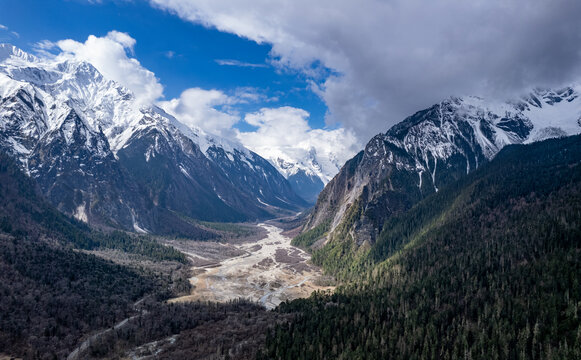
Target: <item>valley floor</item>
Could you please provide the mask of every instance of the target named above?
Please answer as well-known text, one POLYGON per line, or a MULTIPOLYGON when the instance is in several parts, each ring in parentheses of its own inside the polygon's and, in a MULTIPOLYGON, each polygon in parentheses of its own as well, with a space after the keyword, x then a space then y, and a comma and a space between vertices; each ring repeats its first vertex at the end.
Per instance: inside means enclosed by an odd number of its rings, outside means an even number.
POLYGON ((257 225, 266 231, 266 237, 248 242, 233 244, 213 243, 171 242, 170 244, 187 254, 194 264, 190 281, 193 286, 192 294, 173 299, 169 302, 204 301, 224 302, 240 298, 260 303, 268 309, 272 309, 285 300, 307 297, 315 290, 332 290, 333 287, 318 285, 322 273, 318 268, 310 264, 310 255, 306 252, 290 245, 291 239, 282 234, 282 229, 266 223, 262 223, 257 225))

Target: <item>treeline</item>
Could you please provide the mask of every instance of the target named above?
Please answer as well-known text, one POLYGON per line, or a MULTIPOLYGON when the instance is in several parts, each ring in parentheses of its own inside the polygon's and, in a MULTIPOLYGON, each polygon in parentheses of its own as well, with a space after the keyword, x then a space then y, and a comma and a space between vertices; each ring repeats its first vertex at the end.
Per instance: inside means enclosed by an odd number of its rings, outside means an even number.
POLYGON ((259 305, 242 300, 238 300, 225 303, 203 303, 199 302, 168 304, 153 303, 145 307, 146 311, 143 315, 130 320, 125 326, 110 332, 92 342, 81 358, 122 358, 140 345, 157 341, 157 345, 150 350, 143 349, 132 351, 141 356, 150 356, 154 354, 156 359, 254 359, 259 348, 263 346, 266 338, 266 329, 284 321, 289 316, 268 312, 259 305))
MULTIPOLYGON (((308 299, 282 304, 277 311, 296 315, 295 320, 270 331, 265 351, 258 358, 279 359, 540 359, 581 359, 581 138, 577 136, 525 146, 512 146, 504 150, 490 163, 469 176, 419 203, 407 213, 389 219, 377 243, 371 248, 349 256, 346 263, 339 253, 324 259, 338 275, 350 283, 331 295, 317 294, 308 299)), ((346 238, 333 244, 334 248, 349 251, 352 246, 346 238)))
POLYGON ((291 244, 295 246, 307 249, 326 234, 330 227, 331 223, 331 219, 327 219, 312 229, 298 235, 292 239, 291 244))
MULTIPOLYGON (((289 316, 265 311, 261 306, 243 301, 236 301, 226 304, 164 304, 165 299, 176 296, 176 292, 188 292, 191 286, 179 265, 165 263, 169 260, 187 263, 184 255, 170 247, 163 246, 148 236, 138 236, 118 231, 107 233, 94 231, 85 224, 64 216, 40 197, 33 181, 24 175, 8 156, 0 154, 0 354, 29 359, 64 359, 84 341, 90 339, 88 348, 80 348, 77 358, 123 358, 130 355, 131 348, 140 356, 152 355, 144 344, 160 341, 154 351, 159 359, 173 359, 177 358, 252 359, 264 344, 266 337, 265 329, 289 316), (118 265, 80 250, 116 249, 164 263, 136 269, 118 265)), ((249 236, 251 229, 244 226, 211 224, 225 232, 234 232, 239 236, 249 236)))
POLYGON ((32 241, 41 241, 47 238, 58 242, 62 246, 88 250, 92 250, 102 248, 115 249, 144 256, 157 261, 167 260, 185 263, 187 261, 185 255, 171 247, 165 246, 147 236, 139 236, 118 231, 107 233, 92 230, 89 226, 72 218, 66 217, 51 205, 40 195, 33 180, 23 174, 11 158, 7 155, 0 152, 0 231, 17 237, 26 238, 32 241))
POLYGON ((186 285, 168 275, 156 274, 146 270, 133 270, 82 252, 76 249, 92 250, 102 248, 112 248, 141 255, 154 260, 169 260, 186 262, 185 256, 172 248, 164 246, 147 237, 138 237, 121 232, 101 233, 92 230, 84 224, 64 216, 39 196, 34 181, 24 175, 9 157, 0 153, 0 353, 31 359, 64 359, 85 335, 99 329, 106 328, 136 313, 133 303, 146 295, 161 299, 169 296, 170 289, 180 290, 186 285))
POLYGON ((126 252, 141 255, 156 261, 176 261, 182 263, 187 263, 187 258, 183 253, 170 246, 163 245, 150 237, 142 235, 138 236, 119 231, 115 231, 107 234, 96 232, 92 233, 92 238, 95 242, 92 248, 87 246, 87 249, 105 248, 112 249, 117 249, 126 252))
POLYGON ((313 252, 313 261, 344 281, 355 281, 382 261, 396 254, 404 248, 418 243, 432 230, 460 216, 467 209, 477 207, 476 211, 483 211, 511 199, 533 194, 543 196, 557 190, 568 183, 577 181, 576 169, 568 168, 578 160, 578 151, 581 147, 578 135, 567 139, 551 140, 528 146, 509 146, 502 150, 492 162, 484 165, 476 171, 423 200, 404 213, 395 214, 386 221, 378 238, 372 247, 357 247, 349 233, 353 223, 349 221, 350 217, 356 218, 360 209, 356 203, 348 210, 345 221, 333 232, 331 241, 324 247, 313 252))

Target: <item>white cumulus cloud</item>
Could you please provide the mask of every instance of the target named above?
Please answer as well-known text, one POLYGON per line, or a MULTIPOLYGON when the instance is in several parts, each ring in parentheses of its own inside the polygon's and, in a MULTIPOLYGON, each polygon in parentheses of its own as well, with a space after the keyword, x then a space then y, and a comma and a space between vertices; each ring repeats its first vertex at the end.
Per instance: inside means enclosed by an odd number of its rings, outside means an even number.
POLYGON ((279 100, 275 97, 268 97, 264 91, 260 89, 251 87, 239 87, 228 93, 217 89, 204 89, 196 87, 187 89, 181 93, 179 98, 175 98, 167 101, 160 101, 156 104, 161 107, 167 112, 171 114, 184 124, 194 127, 198 127, 207 132, 229 138, 234 141, 236 135, 233 126, 241 120, 240 112, 237 108, 237 105, 273 102, 279 100))
MULTIPOLYGON (((159 82, 154 73, 143 67, 137 59, 128 56, 128 53, 132 55, 136 41, 128 34, 116 31, 112 31, 103 37, 98 37, 91 34, 84 43, 69 39, 59 41, 55 43, 63 52, 62 56, 70 56, 80 60, 88 61, 94 66, 107 78, 118 82, 132 91, 140 102, 147 104, 152 103, 163 96, 163 87, 159 82)), ((47 42, 42 45, 47 47, 47 42)))
POLYGON ((73 58, 90 62, 107 78, 118 82, 133 91, 140 100, 146 105, 156 104, 188 126, 238 142, 266 157, 276 156, 289 160, 304 160, 310 152, 315 152, 325 171, 322 181, 328 181, 344 163, 360 149, 361 145, 352 132, 345 129, 312 129, 308 123, 309 112, 294 107, 264 108, 257 112, 244 115, 240 110, 240 105, 274 103, 279 99, 268 95, 266 90, 252 87, 240 87, 227 92, 216 89, 204 89, 195 87, 184 90, 179 97, 168 100, 160 100, 163 94, 163 88, 153 72, 143 67, 138 60, 127 55, 132 53, 137 41, 128 34, 113 30, 103 37, 90 35, 84 43, 70 39, 53 42, 45 40, 34 45, 38 55, 49 57, 73 58), (243 119, 258 130, 251 132, 241 132, 235 129, 235 125, 243 119), (54 54, 55 48, 61 52, 54 54))
POLYGON ((258 128, 254 132, 238 132, 238 140, 245 146, 264 157, 272 159, 280 158, 291 162, 304 160, 309 158, 309 153, 314 152, 323 171, 321 175, 324 182, 328 182, 338 171, 341 166, 361 149, 361 145, 353 133, 343 128, 335 129, 312 129, 308 123, 309 113, 302 109, 287 106, 276 108, 264 108, 257 112, 245 115, 244 120, 249 124, 258 128))
POLYGON ((223 92, 219 90, 207 90, 199 88, 191 88, 182 92, 179 98, 158 102, 158 105, 167 112, 175 116, 178 120, 187 125, 193 127, 198 127, 208 132, 226 137, 233 137, 232 126, 241 119, 234 111, 230 109, 230 105, 237 103, 237 99, 227 95, 223 92))

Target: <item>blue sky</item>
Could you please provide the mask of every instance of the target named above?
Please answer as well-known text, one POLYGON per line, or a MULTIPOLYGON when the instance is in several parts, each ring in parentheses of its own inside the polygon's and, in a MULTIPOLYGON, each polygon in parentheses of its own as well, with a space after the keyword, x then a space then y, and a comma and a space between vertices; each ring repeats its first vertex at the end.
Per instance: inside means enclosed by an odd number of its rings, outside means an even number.
POLYGON ((43 39, 51 41, 45 48, 91 61, 98 69, 172 113, 181 121, 236 140, 260 154, 306 154, 313 149, 341 164, 362 148, 372 136, 385 131, 408 116, 452 96, 474 95, 497 100, 515 99, 538 87, 558 88, 581 82, 581 1, 577 0, 357 0, 0 0, 0 41, 12 43, 28 51, 34 50, 43 39), (133 75, 142 80, 132 83, 117 64, 132 66, 133 75), (111 61, 98 56, 111 51, 111 61))
MULTIPOLYGON (((102 36, 113 30, 127 33, 137 41, 132 56, 139 60, 142 66, 153 72, 163 86, 165 99, 178 98, 181 92, 189 88, 218 89, 229 95, 241 88, 252 88, 264 96, 262 100, 236 104, 234 109, 242 114, 257 111, 262 107, 289 106, 305 109, 310 115, 308 122, 312 128, 324 128, 325 103, 310 89, 307 76, 301 72, 271 65, 271 45, 261 44, 233 34, 222 32, 185 21, 174 15, 151 6, 145 1, 111 1, 93 2, 77 0, 62 1, 58 0, 24 0, 12 1, 2 0, 0 4, 0 23, 8 28, 0 32, 0 41, 12 43, 26 51, 33 52, 36 43, 43 40, 57 41, 69 38, 83 43, 89 35, 102 36)), ((241 120, 234 126, 244 131, 255 129, 241 120)))

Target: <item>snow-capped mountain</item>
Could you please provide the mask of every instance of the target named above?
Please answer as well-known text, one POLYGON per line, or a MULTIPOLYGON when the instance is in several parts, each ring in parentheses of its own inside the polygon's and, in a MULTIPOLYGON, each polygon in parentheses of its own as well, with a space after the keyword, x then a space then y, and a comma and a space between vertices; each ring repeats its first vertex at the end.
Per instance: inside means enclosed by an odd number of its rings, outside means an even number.
POLYGON ((340 169, 342 164, 337 160, 337 156, 333 153, 323 154, 318 154, 316 148, 312 147, 307 150, 301 151, 295 151, 295 155, 289 152, 283 152, 279 149, 273 149, 265 151, 265 155, 282 174, 287 178, 295 174, 300 171, 302 171, 309 175, 317 176, 324 184, 328 183, 340 169))
POLYGON ((581 133, 581 86, 575 86, 558 90, 538 89, 520 99, 504 102, 487 101, 476 97, 450 98, 425 110, 420 111, 394 126, 390 130, 371 139, 363 151, 347 162, 336 177, 322 191, 305 230, 321 226, 329 227, 330 234, 340 223, 359 245, 366 241, 373 243, 387 218, 394 213, 406 210, 419 200, 475 169, 491 159, 505 146, 512 144, 528 143, 554 137, 559 137, 581 133))
POLYGON ((185 218, 221 221, 237 221, 267 217, 282 209, 296 210, 306 205, 292 190, 289 184, 270 163, 242 146, 205 133, 200 129, 188 127, 156 106, 140 104, 130 91, 113 81, 104 78, 95 67, 86 62, 57 57, 51 59, 34 57, 10 45, 0 45, 0 148, 17 158, 26 172, 37 180, 42 190, 59 209, 80 219, 91 223, 142 231, 165 232, 170 229, 192 226, 185 218))
POLYGON ((273 165, 289 182, 296 193, 310 203, 314 204, 319 193, 324 187, 339 171, 342 164, 337 155, 332 152, 328 152, 321 154, 313 147, 307 149, 297 148, 290 149, 262 147, 256 150, 273 165))
POLYGON ((307 167, 301 162, 289 162, 279 157, 275 159, 270 159, 271 163, 275 166, 280 173, 283 174, 295 192, 309 203, 314 204, 319 193, 321 192, 325 185, 319 176, 314 173, 311 168, 307 167))

